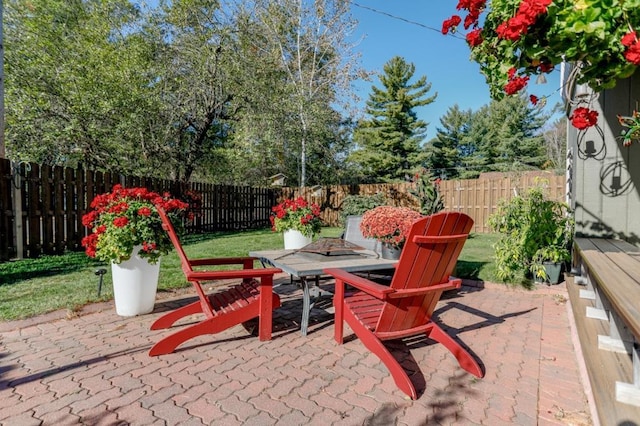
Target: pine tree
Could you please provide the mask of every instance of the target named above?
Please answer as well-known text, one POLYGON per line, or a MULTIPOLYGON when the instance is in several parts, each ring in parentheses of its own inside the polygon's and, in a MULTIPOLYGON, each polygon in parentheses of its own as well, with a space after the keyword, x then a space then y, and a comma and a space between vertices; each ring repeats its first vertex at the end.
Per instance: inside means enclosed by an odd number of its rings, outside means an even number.
POLYGON ((431 87, 424 75, 411 84, 415 71, 415 66, 411 63, 407 63, 403 58, 396 56, 384 65, 380 81, 383 87, 372 86, 372 91, 366 104, 366 113, 370 118, 359 123, 354 134, 354 140, 359 148, 351 155, 351 161, 359 165, 364 176, 364 180, 373 181, 391 181, 404 179, 423 164, 426 155, 421 145, 426 132, 427 123, 417 118, 415 108, 427 105, 433 102, 438 94, 426 97, 431 87))
POLYGON ((469 133, 473 114, 471 110, 462 111, 457 104, 448 109, 446 113, 440 120, 441 127, 436 129, 436 137, 429 141, 425 149, 427 153, 427 167, 432 170, 435 175, 445 179, 451 179, 459 176, 464 157, 467 157, 472 154, 475 148, 469 141, 469 133))

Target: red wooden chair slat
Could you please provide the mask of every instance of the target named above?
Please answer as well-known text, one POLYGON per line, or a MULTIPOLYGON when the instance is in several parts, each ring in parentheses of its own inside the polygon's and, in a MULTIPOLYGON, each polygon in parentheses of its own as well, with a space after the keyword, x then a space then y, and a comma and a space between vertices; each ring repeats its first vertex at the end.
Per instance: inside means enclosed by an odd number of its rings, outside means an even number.
POLYGON ((455 357, 462 368, 480 378, 485 374, 472 355, 432 320, 432 315, 444 291, 461 287, 461 280, 450 277, 465 241, 473 225, 473 220, 465 214, 454 212, 444 212, 421 219, 412 225, 389 288, 339 269, 324 269, 325 273, 336 278, 334 303, 335 309, 335 340, 342 345, 344 323, 346 322, 367 348, 380 358, 389 370, 397 386, 413 399, 417 398, 416 390, 407 373, 384 345, 383 340, 396 339, 424 334, 428 337, 444 345, 455 357), (344 292, 347 285, 355 287, 359 290, 349 294, 344 292))
POLYGON ((187 325, 157 342, 150 350, 149 355, 154 356, 171 353, 181 344, 197 336, 217 333, 254 318, 259 317, 259 340, 270 340, 272 330, 272 311, 280 306, 280 297, 273 292, 273 275, 282 271, 276 268, 253 269, 254 258, 248 257, 197 259, 190 260, 184 251, 175 230, 165 212, 159 207, 158 211, 163 222, 163 228, 167 231, 181 262, 181 267, 187 280, 191 282, 198 296, 198 301, 169 312, 157 319, 151 326, 152 330, 171 328, 175 322, 187 316, 203 313, 204 319, 197 323, 187 325), (239 284, 207 294, 202 286, 202 282, 207 282, 228 279, 238 279, 242 280, 239 284), (226 270, 194 270, 195 267, 234 265, 242 265, 242 269, 226 270))

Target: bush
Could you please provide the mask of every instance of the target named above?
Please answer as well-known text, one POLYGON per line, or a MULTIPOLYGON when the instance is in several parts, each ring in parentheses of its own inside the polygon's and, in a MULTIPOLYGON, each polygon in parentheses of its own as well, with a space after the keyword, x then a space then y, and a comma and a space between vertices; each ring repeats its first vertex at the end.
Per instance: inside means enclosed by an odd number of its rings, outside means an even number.
POLYGON ((517 196, 508 201, 504 200, 500 203, 496 212, 490 216, 488 223, 492 230, 499 232, 502 236, 494 246, 497 270, 496 275, 501 281, 512 281, 518 272, 522 272, 526 275, 531 273, 540 278, 546 278, 543 262, 550 261, 556 263, 561 263, 570 260, 570 248, 573 235, 574 223, 569 207, 564 203, 545 199, 544 192, 540 186, 531 188, 524 196, 517 196))
POLYGON ((352 195, 345 198, 341 206, 340 221, 343 226, 346 221, 346 217, 352 215, 358 216, 362 215, 367 211, 379 206, 387 205, 388 203, 385 195, 381 193, 373 195, 352 195))

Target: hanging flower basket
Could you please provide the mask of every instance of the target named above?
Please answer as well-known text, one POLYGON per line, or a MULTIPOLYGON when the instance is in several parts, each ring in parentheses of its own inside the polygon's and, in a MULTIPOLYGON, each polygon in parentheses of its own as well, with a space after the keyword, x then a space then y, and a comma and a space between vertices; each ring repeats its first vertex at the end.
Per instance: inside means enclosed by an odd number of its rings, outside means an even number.
MULTIPOLYGON (((540 76, 551 72, 563 62, 572 64, 576 84, 587 84, 596 92, 614 87, 619 80, 630 77, 640 64, 640 4, 639 0, 617 1, 591 0, 587 1, 557 0, 459 0, 457 8, 464 17, 456 14, 442 23, 442 34, 459 32, 461 26, 466 33, 465 38, 471 50, 471 58, 479 64, 489 86, 492 98, 497 99, 518 93, 527 87, 531 76, 540 76)), ((571 123, 580 131, 597 124, 597 112, 590 110, 588 100, 585 105, 579 106, 570 117, 571 123)), ((529 95, 533 104, 546 101, 546 96, 529 95)))

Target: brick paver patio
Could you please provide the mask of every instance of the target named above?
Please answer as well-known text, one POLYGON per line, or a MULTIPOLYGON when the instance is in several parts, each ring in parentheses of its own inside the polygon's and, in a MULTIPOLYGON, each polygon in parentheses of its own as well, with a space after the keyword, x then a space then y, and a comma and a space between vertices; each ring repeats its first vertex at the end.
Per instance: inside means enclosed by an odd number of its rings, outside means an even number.
POLYGON ((273 340, 263 343, 239 326, 218 335, 190 340, 174 354, 152 358, 147 355, 149 348, 168 331, 149 331, 149 326, 160 312, 192 299, 188 295, 158 300, 154 314, 131 318, 118 317, 111 304, 91 305, 82 316, 64 319, 59 313, 26 321, 0 324, 0 424, 13 425, 152 425, 308 425, 449 425, 591 425, 589 406, 581 380, 568 317, 566 289, 561 285, 526 291, 488 283, 485 288, 467 287, 446 295, 436 312, 451 333, 472 349, 486 369, 486 377, 478 380, 460 368, 445 348, 423 338, 392 344, 420 390, 420 398, 413 402, 397 389, 385 367, 346 329, 346 343, 339 347, 333 340, 332 309, 328 300, 314 310, 308 337, 300 336, 301 291, 285 277, 277 289, 284 303, 276 315, 273 340))

